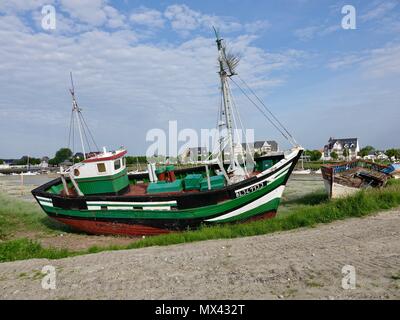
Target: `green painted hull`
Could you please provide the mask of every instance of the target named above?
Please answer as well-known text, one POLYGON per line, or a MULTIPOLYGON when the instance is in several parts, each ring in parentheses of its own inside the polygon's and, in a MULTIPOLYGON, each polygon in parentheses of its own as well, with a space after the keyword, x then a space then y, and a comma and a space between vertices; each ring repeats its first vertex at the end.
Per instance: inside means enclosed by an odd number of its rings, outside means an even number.
POLYGON ((76 228, 91 233, 126 234, 130 235, 155 234, 177 230, 184 230, 188 228, 195 228, 204 223, 208 224, 229 223, 247 220, 260 217, 273 217, 277 211, 287 181, 301 153, 278 165, 278 167, 251 179, 225 189, 191 194, 169 195, 122 196, 98 196, 74 198, 70 199, 56 195, 48 196, 51 189, 54 185, 42 189, 39 195, 35 189, 33 193, 45 212, 51 217, 76 228), (215 194, 220 201, 207 201, 208 196, 212 198, 215 194), (189 200, 193 197, 205 200, 189 200), (179 198, 184 196, 185 202, 179 198), (210 205, 205 205, 206 201, 210 205))

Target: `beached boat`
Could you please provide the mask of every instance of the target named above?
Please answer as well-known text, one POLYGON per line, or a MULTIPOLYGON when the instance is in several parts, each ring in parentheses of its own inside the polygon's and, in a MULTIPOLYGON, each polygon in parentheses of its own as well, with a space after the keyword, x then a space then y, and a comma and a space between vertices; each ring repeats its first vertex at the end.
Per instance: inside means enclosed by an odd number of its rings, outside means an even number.
POLYGON ((345 162, 337 164, 330 164, 322 165, 321 167, 325 188, 331 198, 338 198, 350 195, 362 189, 377 187, 383 187, 391 176, 385 173, 386 166, 364 160, 358 159, 349 162, 345 162))
MULTIPOLYGON (((225 124, 226 136, 221 144, 229 153, 229 161, 225 164, 223 154, 219 153, 211 160, 198 167, 176 170, 172 164, 156 167, 154 163, 148 163, 148 172, 128 175, 124 156, 128 153, 124 148, 111 152, 104 148, 102 152, 89 157, 61 172, 60 177, 33 190, 32 193, 42 208, 50 217, 84 232, 96 234, 142 235, 164 233, 198 227, 203 224, 213 224, 234 222, 275 217, 287 181, 303 151, 290 134, 279 121, 274 123, 286 139, 292 142, 293 147, 285 153, 261 157, 253 160, 252 170, 246 163, 240 163, 233 151, 233 107, 229 85, 231 78, 236 75, 234 69, 237 59, 225 53, 225 44, 217 35, 217 43, 219 56, 222 104, 219 114, 225 124)), ((84 131, 86 123, 77 104, 73 89, 71 89, 73 104, 72 112, 76 114, 77 124, 80 131, 84 131)), ((85 150, 82 142, 83 155, 85 150)), ((81 140, 86 136, 81 134, 81 140)))
POLYGON ((394 178, 396 179, 400 179, 400 163, 393 163, 388 166, 388 168, 384 169, 383 172, 390 175, 394 178))

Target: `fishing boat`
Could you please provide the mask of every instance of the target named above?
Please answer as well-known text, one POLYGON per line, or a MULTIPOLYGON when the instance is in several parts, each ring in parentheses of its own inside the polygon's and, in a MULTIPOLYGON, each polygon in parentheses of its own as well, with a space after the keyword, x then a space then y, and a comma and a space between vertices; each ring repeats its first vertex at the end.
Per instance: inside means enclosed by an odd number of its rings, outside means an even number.
POLYGON ((240 76, 234 71, 239 59, 227 53, 225 41, 216 32, 218 53, 221 100, 219 112, 220 118, 218 129, 226 133, 220 141, 220 152, 211 155, 209 160, 196 167, 184 169, 176 169, 174 165, 157 166, 153 163, 148 163, 148 172, 128 174, 125 158, 127 151, 124 147, 114 151, 103 150, 92 156, 86 157, 83 141, 85 137, 92 136, 76 100, 74 88, 71 75, 72 114, 71 120, 79 130, 84 157, 82 161, 60 172, 60 177, 33 190, 33 195, 41 207, 50 217, 74 228, 90 234, 136 235, 152 235, 197 228, 202 225, 239 222, 265 218, 271 218, 275 216, 286 184, 304 149, 295 140, 289 132, 250 88, 245 92, 254 94, 258 98, 250 100, 264 116, 292 144, 292 148, 281 154, 267 155, 254 159, 250 156, 253 166, 248 166, 247 159, 240 162, 234 151, 234 128, 237 124, 234 115, 234 106, 230 84, 238 84, 233 78, 240 76))
POLYGON ((335 164, 330 164, 322 165, 321 167, 325 188, 330 198, 341 198, 353 194, 361 189, 372 188, 377 188, 385 186, 387 181, 391 176, 384 171, 388 168, 387 166, 360 159, 357 159, 352 161, 335 164))

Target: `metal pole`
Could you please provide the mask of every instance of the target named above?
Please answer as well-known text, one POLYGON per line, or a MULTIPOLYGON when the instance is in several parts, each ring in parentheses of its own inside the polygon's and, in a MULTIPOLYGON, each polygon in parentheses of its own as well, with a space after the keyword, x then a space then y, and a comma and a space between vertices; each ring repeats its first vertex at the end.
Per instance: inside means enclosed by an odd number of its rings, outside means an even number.
POLYGON ((83 139, 81 128, 81 123, 79 117, 79 113, 78 115, 79 110, 76 110, 75 112, 78 123, 78 128, 81 142, 84 158, 85 159, 86 159, 86 155, 83 139))
POLYGON ((208 165, 205 165, 206 170, 207 182, 208 186, 208 190, 211 190, 211 185, 209 171, 208 165))

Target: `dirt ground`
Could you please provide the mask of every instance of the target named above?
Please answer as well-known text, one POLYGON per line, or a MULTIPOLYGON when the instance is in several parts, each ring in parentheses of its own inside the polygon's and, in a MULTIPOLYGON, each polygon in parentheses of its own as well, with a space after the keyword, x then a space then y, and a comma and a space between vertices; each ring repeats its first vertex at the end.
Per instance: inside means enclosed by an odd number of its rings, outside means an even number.
POLYGON ((57 260, 37 259, 0 264, 0 299, 75 299, 279 299, 357 299, 361 298, 384 299, 400 299, 400 209, 365 218, 351 219, 313 228, 261 236, 227 240, 217 240, 187 244, 100 253, 57 260), (46 290, 41 287, 42 276, 41 271, 46 264, 56 267, 56 290, 46 290), (342 289, 342 267, 349 264, 355 268, 356 289, 342 289))

